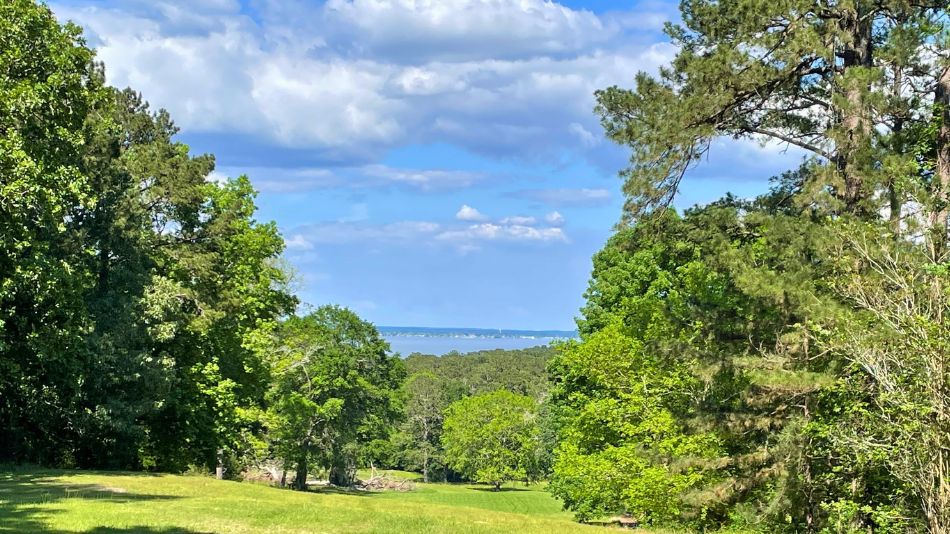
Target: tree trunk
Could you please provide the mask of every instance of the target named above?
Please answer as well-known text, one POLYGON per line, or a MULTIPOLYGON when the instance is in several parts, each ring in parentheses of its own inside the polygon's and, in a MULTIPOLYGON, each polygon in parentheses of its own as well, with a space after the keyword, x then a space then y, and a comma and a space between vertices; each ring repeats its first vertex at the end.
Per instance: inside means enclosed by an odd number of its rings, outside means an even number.
POLYGON ((330 484, 340 487, 353 487, 355 480, 356 470, 354 460, 345 453, 339 450, 334 450, 331 459, 331 464, 328 477, 330 484))
POLYGON ((344 465, 335 465, 330 467, 329 478, 330 484, 340 487, 349 487, 353 485, 353 477, 348 467, 344 465))
POLYGON ((424 429, 423 434, 423 481, 428 484, 429 481, 428 471, 429 449, 429 436, 428 421, 423 426, 424 429))
POLYGON ((297 490, 303 491, 307 489, 308 467, 308 455, 304 452, 297 462, 295 478, 294 477, 293 488, 297 490))
POLYGON ((901 236, 901 216, 902 204, 896 181, 896 177, 891 177, 888 182, 889 216, 889 226, 895 238, 901 236))
MULTIPOLYGON (((837 167, 844 181, 843 202, 848 213, 860 213, 863 209, 861 205, 865 195, 864 186, 862 156, 863 149, 871 132, 871 125, 866 115, 864 97, 869 88, 845 80, 846 109, 842 110, 843 139, 839 140, 837 167)), ((847 9, 842 12, 839 21, 839 27, 843 48, 840 54, 842 61, 842 76, 846 77, 849 70, 858 67, 873 67, 872 32, 870 18, 863 17, 857 5, 854 9, 847 9)))
POLYGON ((931 219, 931 252, 933 261, 938 263, 946 260, 947 248, 948 215, 950 217, 950 67, 946 67, 939 78, 935 92, 935 111, 940 114, 940 126, 937 133, 936 146, 936 162, 934 186, 934 204, 931 219))
MULTIPOLYGON (((901 221, 902 201, 898 181, 899 176, 894 175, 889 177, 887 181, 887 191, 889 203, 889 225, 895 238, 899 238, 901 231, 901 221)), ((903 157, 907 153, 906 145, 903 135, 903 129, 906 118, 905 110, 900 110, 893 120, 894 122, 892 133, 893 143, 892 150, 903 157)), ((901 67, 895 67, 893 73, 892 96, 897 99, 901 97, 903 79, 901 67)))
POLYGON ((426 447, 423 453, 423 480, 426 484, 429 482, 428 469, 428 447, 426 447))

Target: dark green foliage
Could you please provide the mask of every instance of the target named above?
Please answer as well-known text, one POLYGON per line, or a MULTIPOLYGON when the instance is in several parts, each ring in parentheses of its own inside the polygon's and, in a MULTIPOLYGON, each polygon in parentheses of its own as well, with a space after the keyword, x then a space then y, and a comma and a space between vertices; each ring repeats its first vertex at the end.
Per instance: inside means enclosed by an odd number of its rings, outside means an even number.
POLYGON ((277 320, 294 309, 296 301, 286 290, 287 277, 278 263, 284 244, 274 225, 255 222, 254 192, 245 176, 219 184, 206 180, 215 166, 212 155, 190 156, 188 147, 174 140, 177 129, 165 111, 153 113, 136 93, 103 87, 104 74, 72 26, 60 27, 45 7, 18 0, 0 6, 0 72, 0 167, 0 235, 4 252, 0 261, 0 456, 7 459, 89 467, 184 469, 190 464, 213 466, 217 449, 236 450, 254 425, 269 381, 269 370, 262 362, 277 320))
POLYGON ((139 96, 128 90, 111 92, 113 99, 102 111, 111 127, 108 135, 98 139, 87 158, 99 198, 96 209, 82 221, 96 253, 87 266, 95 281, 87 300, 95 328, 89 338, 89 351, 97 355, 97 368, 87 384, 88 433, 94 440, 85 444, 82 463, 89 464, 108 458, 112 466, 142 465, 178 470, 192 463, 211 464, 216 448, 233 446, 243 424, 237 411, 259 406, 269 379, 256 340, 272 328, 277 318, 293 309, 294 299, 282 289, 287 279, 276 263, 284 244, 273 224, 261 225, 253 220, 255 193, 245 177, 219 185, 205 180, 213 168, 212 156, 189 157, 188 148, 172 139, 177 130, 165 112, 151 113, 139 96), (104 443, 115 448, 115 454, 101 455, 104 443))
POLYGON ((68 440, 75 436, 83 367, 89 363, 83 351, 82 334, 89 327, 81 296, 88 280, 81 268, 87 252, 82 243, 76 218, 94 202, 93 191, 83 171, 83 146, 92 133, 86 130, 86 117, 101 95, 90 68, 93 54, 81 41, 79 28, 59 25, 48 9, 29 0, 14 0, 0 4, 0 457, 29 458, 49 462, 59 461, 69 450, 68 440))
POLYGON ((554 353, 552 348, 544 346, 518 350, 490 350, 465 354, 451 353, 441 356, 413 354, 406 358, 407 371, 411 374, 429 372, 438 377, 446 389, 456 399, 464 395, 474 395, 503 389, 519 394, 542 398, 547 390, 545 366, 547 361, 554 353))
POLYGON ((216 448, 234 448, 244 425, 250 424, 239 412, 261 405, 269 373, 261 361, 263 339, 279 317, 291 311, 296 301, 283 289, 288 279, 276 263, 284 244, 273 224, 258 224, 253 218, 255 193, 245 176, 219 185, 206 180, 214 165, 212 156, 189 157, 187 146, 172 140, 177 130, 165 112, 151 113, 139 96, 129 90, 109 92, 113 99, 99 111, 109 129, 92 144, 86 159, 99 203, 81 220, 91 247, 96 253, 87 264, 93 281, 86 300, 94 327, 88 339, 88 350, 96 357, 85 387, 87 441, 80 443, 77 460, 84 465, 141 466, 180 471, 190 464, 213 465, 216 448), (103 455, 103 446, 114 448, 114 454, 103 455))
POLYGON ((689 374, 689 362, 656 355, 648 351, 641 340, 626 334, 626 328, 618 320, 586 338, 583 343, 572 343, 561 348, 561 355, 552 362, 552 373, 557 379, 553 400, 569 415, 569 422, 561 431, 561 441, 555 452, 554 474, 551 489, 582 521, 621 511, 633 513, 643 522, 677 521, 682 512, 681 496, 706 481, 698 463, 688 467, 683 462, 717 458, 722 446, 712 433, 690 433, 683 422, 690 407, 689 396, 698 392, 700 382, 689 374))
POLYGON ((288 467, 293 465, 296 471, 294 487, 304 490, 311 466, 328 470, 332 484, 350 486, 354 480, 358 448, 387 437, 402 408, 399 388, 405 377, 402 361, 388 353, 389 348, 374 326, 362 320, 349 310, 333 306, 324 306, 303 317, 293 317, 282 325, 279 338, 281 347, 273 359, 274 386, 269 394, 268 426, 277 457, 288 467))
POLYGON ((402 435, 397 435, 397 442, 403 451, 403 460, 407 465, 420 467, 423 475, 423 481, 428 482, 433 468, 445 467, 440 441, 445 411, 455 398, 454 388, 446 387, 446 383, 432 372, 417 372, 409 377, 404 386, 407 399, 406 410, 406 419, 402 435))
POLYGON ((950 178, 950 66, 947 55, 947 2, 773 2, 753 0, 687 0, 680 4, 682 23, 666 29, 679 48, 676 58, 656 76, 638 73, 634 89, 611 87, 597 93, 597 108, 608 137, 631 148, 631 166, 622 173, 627 202, 619 231, 597 256, 580 327, 582 343, 569 345, 552 363, 554 401, 563 418, 551 486, 581 518, 630 510, 645 521, 734 530, 805 532, 946 532, 950 524, 950 487, 945 458, 945 307, 950 178), (748 202, 729 197, 678 216, 668 209, 688 169, 699 162, 717 137, 775 141, 811 152, 801 169, 782 175, 771 194, 748 202), (679 451, 673 444, 706 443, 706 447, 679 451))

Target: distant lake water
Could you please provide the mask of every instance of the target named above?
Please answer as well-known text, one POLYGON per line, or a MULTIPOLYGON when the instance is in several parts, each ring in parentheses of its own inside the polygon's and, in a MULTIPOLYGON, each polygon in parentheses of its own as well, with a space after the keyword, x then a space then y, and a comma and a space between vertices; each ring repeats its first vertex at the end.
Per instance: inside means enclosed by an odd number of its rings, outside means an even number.
POLYGON ((556 340, 575 337, 576 333, 568 331, 529 331, 470 329, 444 329, 412 327, 379 327, 380 332, 390 345, 393 352, 400 354, 404 357, 416 352, 424 354, 442 355, 454 351, 465 353, 494 349, 513 350, 547 345, 556 340))
POLYGON ((393 352, 399 353, 403 356, 407 356, 415 352, 426 354, 443 355, 452 351, 464 353, 486 350, 498 349, 511 350, 527 348, 549 344, 554 338, 493 338, 475 337, 471 338, 451 337, 407 336, 383 336, 389 343, 393 352))

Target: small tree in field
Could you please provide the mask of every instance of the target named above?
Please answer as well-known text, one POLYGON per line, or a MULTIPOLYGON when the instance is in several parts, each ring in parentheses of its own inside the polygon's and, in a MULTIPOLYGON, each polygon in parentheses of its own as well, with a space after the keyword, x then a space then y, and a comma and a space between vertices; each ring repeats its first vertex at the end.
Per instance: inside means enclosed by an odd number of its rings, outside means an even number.
POLYGON ((519 479, 530 480, 536 476, 536 452, 540 445, 540 432, 537 422, 537 403, 532 398, 505 391, 498 391, 488 394, 465 398, 453 403, 447 410, 443 428, 442 441, 448 465, 470 480, 478 482, 492 484, 497 492, 505 481, 519 479))

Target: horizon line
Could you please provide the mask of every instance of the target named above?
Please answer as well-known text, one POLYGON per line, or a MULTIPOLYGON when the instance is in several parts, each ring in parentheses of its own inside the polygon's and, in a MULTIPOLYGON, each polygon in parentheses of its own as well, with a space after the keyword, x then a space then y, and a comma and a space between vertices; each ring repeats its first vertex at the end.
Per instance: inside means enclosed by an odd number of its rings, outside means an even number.
POLYGON ((560 329, 556 328, 544 329, 508 328, 480 327, 460 327, 456 326, 450 327, 407 325, 400 326, 394 325, 375 325, 379 329, 420 329, 443 330, 474 330, 500 332, 548 332, 571 333, 578 334, 577 329, 560 329))

